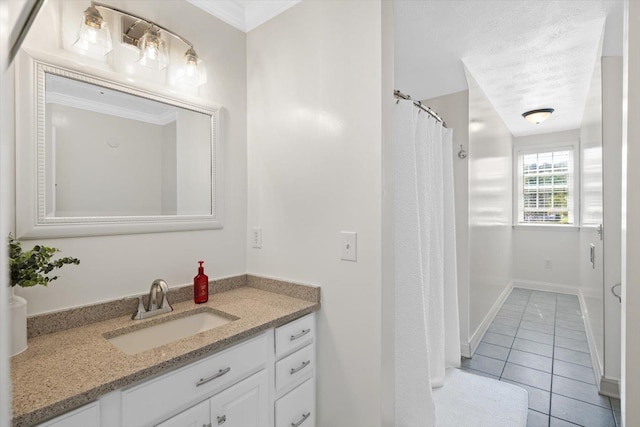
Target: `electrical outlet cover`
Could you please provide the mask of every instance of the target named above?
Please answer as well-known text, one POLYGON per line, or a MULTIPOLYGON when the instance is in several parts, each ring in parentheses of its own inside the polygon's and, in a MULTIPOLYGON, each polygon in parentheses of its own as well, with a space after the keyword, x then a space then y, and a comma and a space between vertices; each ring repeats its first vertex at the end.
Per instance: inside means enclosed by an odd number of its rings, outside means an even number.
POLYGON ((341 259, 349 261, 357 261, 357 233, 355 232, 341 231, 341 259))

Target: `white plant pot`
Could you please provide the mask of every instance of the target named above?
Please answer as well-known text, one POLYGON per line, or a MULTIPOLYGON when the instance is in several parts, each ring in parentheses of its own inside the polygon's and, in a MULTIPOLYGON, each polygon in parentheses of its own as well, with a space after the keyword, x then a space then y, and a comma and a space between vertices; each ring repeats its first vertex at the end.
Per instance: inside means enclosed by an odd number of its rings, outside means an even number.
POLYGON ((14 295, 13 286, 11 289, 9 303, 10 310, 11 340, 11 346, 10 348, 12 356, 21 353, 27 349, 27 302, 24 298, 14 295))

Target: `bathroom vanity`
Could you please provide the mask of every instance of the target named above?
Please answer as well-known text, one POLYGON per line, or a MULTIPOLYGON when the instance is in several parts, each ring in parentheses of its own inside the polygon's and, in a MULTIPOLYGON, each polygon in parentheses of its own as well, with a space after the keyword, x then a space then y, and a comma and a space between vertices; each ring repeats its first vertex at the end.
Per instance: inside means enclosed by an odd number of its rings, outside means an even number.
POLYGON ((54 427, 183 426, 218 426, 310 427, 315 425, 315 311, 320 307, 318 303, 247 286, 212 295, 208 304, 195 305, 190 301, 176 303, 172 313, 149 320, 148 325, 162 325, 163 317, 184 317, 195 311, 212 310, 230 317, 231 322, 180 340, 134 354, 127 354, 107 340, 115 332, 141 328, 129 315, 32 338, 28 350, 12 359, 14 386, 14 426, 41 425, 54 427))

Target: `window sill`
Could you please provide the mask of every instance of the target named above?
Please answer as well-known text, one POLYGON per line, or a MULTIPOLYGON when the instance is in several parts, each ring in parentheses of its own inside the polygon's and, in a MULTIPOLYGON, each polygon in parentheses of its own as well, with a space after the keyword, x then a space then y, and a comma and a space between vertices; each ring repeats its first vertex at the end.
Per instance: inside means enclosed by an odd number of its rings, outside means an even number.
POLYGON ((567 232, 575 232, 580 231, 581 227, 576 225, 563 225, 541 224, 514 224, 512 228, 517 229, 536 231, 535 230, 542 231, 540 230, 548 231, 552 230, 556 231, 567 232))

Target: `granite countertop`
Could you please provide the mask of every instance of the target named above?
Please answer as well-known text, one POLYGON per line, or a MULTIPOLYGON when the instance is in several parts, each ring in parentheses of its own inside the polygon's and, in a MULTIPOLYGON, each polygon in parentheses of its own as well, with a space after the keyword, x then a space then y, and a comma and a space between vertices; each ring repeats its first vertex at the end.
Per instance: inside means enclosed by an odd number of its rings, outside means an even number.
POLYGON ((274 286, 266 290, 250 286, 243 286, 223 292, 210 295, 208 303, 196 305, 191 301, 173 303, 174 312, 143 320, 131 320, 131 315, 123 316, 74 328, 29 338, 27 351, 11 358, 11 370, 13 386, 13 426, 29 426, 51 418, 95 400, 106 393, 128 386, 151 376, 166 372, 202 358, 270 328, 280 326, 320 308, 319 293, 316 302, 273 292, 274 286), (158 323, 169 317, 202 307, 207 307, 239 319, 218 327, 157 348, 133 355, 125 354, 104 338, 104 334, 136 325, 158 323))

